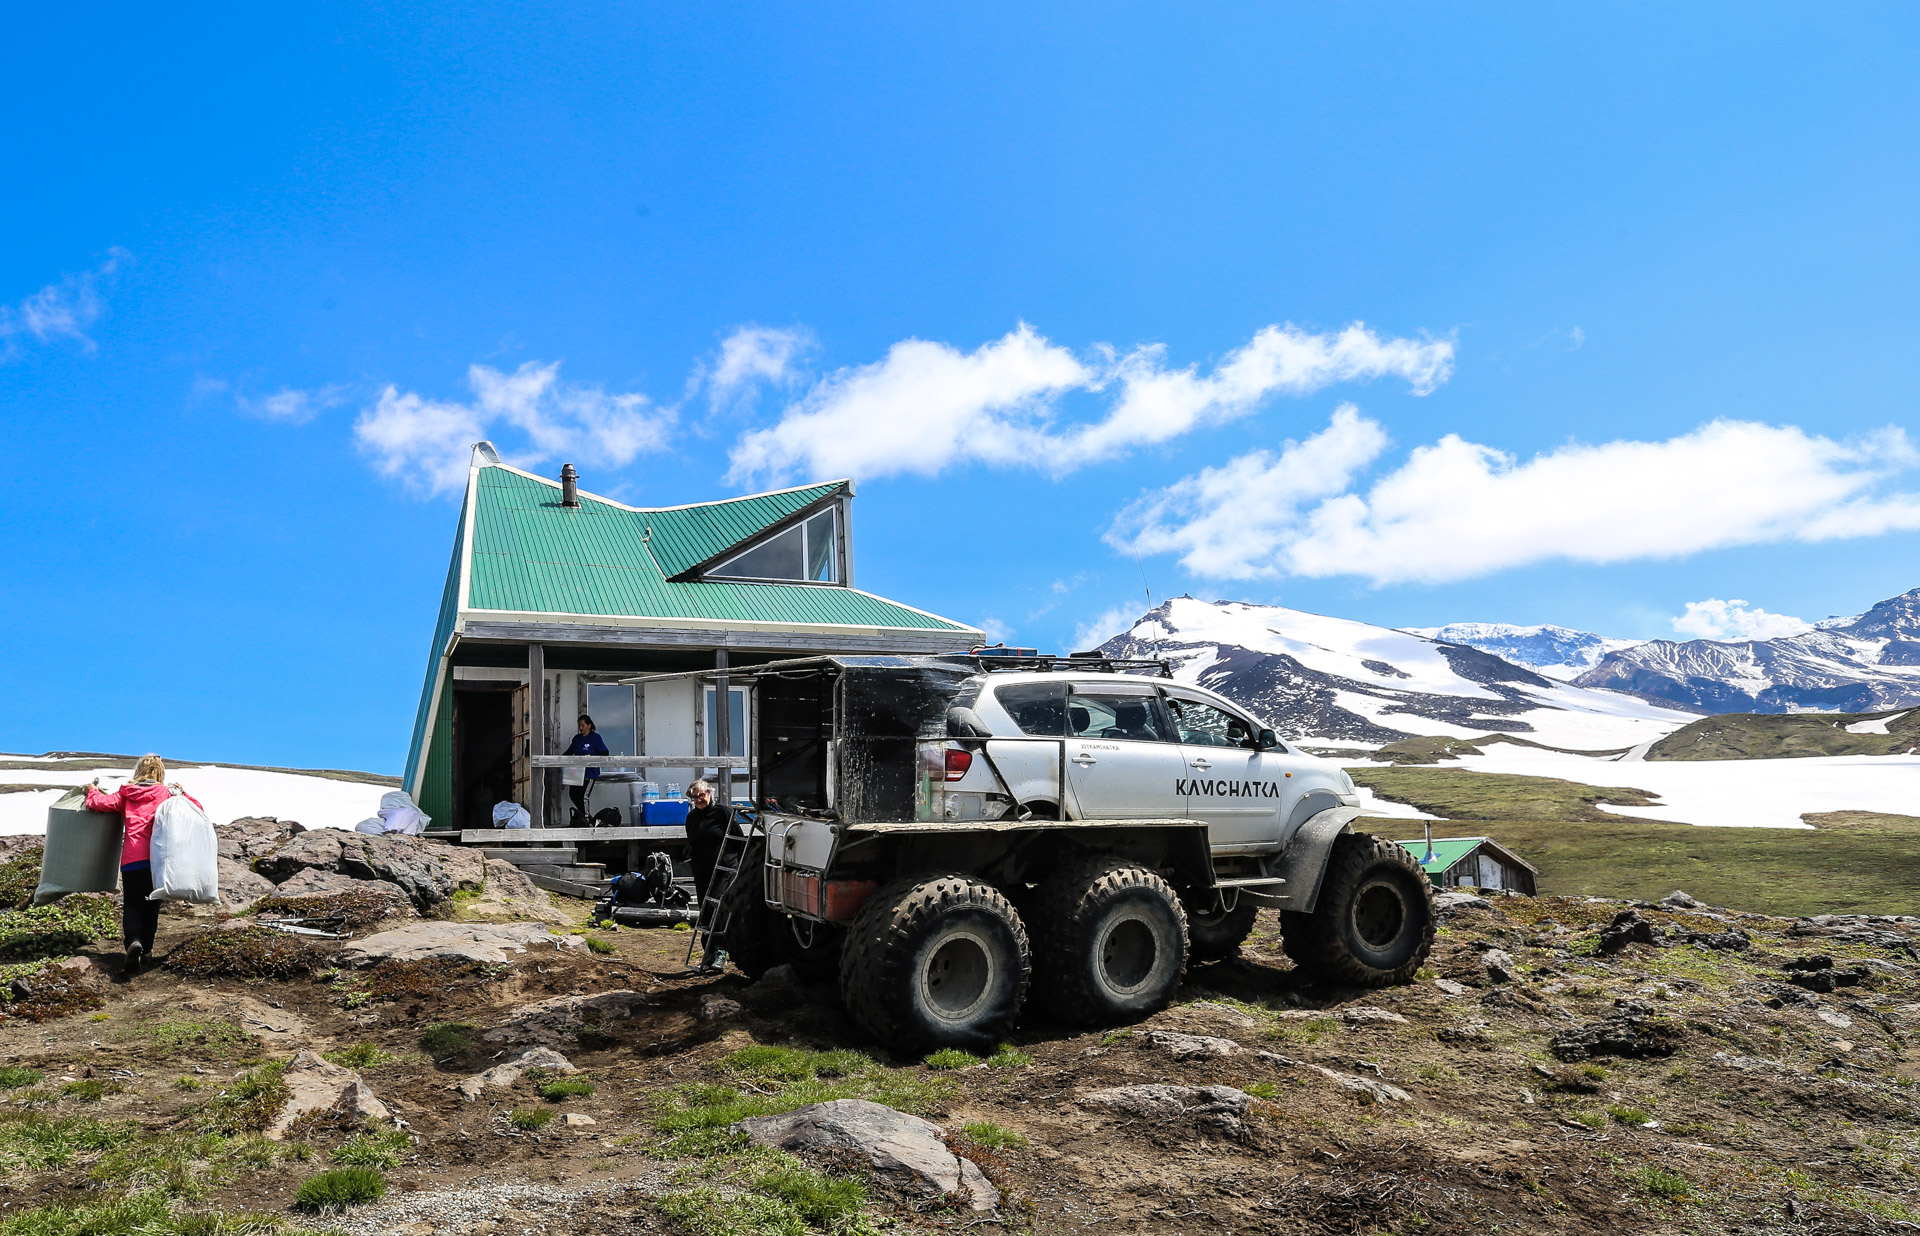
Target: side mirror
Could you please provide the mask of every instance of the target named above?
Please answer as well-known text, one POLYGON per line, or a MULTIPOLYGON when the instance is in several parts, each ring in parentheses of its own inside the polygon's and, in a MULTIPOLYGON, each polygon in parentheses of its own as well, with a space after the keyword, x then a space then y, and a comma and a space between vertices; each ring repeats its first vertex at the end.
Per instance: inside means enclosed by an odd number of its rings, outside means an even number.
POLYGON ((1275 731, 1271 729, 1262 729, 1259 733, 1257 741, 1257 750, 1270 750, 1280 747, 1280 742, 1275 731))

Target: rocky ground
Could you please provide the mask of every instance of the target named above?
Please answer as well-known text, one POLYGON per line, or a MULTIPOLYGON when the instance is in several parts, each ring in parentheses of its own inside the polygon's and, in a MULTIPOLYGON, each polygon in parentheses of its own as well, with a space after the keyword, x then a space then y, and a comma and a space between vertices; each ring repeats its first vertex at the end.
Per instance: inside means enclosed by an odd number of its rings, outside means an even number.
MULTIPOLYGON (((1266 918, 1237 960, 1192 968, 1175 1006, 1137 1026, 1092 1030, 1032 1024, 992 1057, 897 1058, 849 1026, 832 991, 778 970, 758 983, 686 971, 686 932, 579 927, 582 904, 562 905, 437 843, 306 833, 257 821, 227 831, 237 899, 215 915, 164 915, 158 967, 123 975, 117 945, 89 937, 99 907, 0 913, 0 942, 24 959, 1 971, 0 1236, 323 1229, 360 1233, 768 1233, 1011 1230, 1041 1232, 1882 1232, 1920 1224, 1920 1105, 1910 1038, 1920 1027, 1920 919, 1766 918, 1688 904, 1451 897, 1430 968, 1412 986, 1375 992, 1319 986, 1291 969, 1266 918), (260 923, 274 917, 331 923, 346 938, 288 935, 260 923)), ((0 866, 0 898, 17 892, 33 854, 0 866)))

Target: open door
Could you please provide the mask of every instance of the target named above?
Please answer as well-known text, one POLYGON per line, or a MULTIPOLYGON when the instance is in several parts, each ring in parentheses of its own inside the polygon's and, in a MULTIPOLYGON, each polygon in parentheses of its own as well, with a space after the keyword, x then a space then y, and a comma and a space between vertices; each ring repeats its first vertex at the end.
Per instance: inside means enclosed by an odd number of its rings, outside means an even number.
POLYGON ((522 684, 513 689, 511 702, 512 800, 524 806, 530 805, 530 795, 532 772, 530 761, 531 748, 530 685, 522 684))

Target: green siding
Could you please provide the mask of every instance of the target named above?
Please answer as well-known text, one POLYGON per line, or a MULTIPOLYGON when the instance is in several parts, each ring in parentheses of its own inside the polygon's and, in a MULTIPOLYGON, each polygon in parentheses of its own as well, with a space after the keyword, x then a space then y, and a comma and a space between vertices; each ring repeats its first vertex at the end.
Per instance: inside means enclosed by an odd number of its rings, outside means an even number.
POLYGON ((832 482, 783 493, 755 496, 679 509, 644 513, 639 519, 652 529, 651 548, 661 570, 671 578, 756 536, 761 531, 841 490, 842 482, 832 482))
POLYGON ((412 792, 415 802, 430 819, 434 828, 445 828, 453 825, 453 719, 452 706, 453 680, 450 671, 444 679, 437 703, 437 715, 418 788, 412 792))
MULTIPOLYGON (((423 741, 433 717, 434 689, 448 641, 457 618, 459 599, 461 552, 466 526, 466 513, 464 507, 456 529, 452 556, 426 667, 426 672, 406 762, 403 768, 403 787, 425 811, 417 786, 423 741)), ((443 729, 450 725, 450 715, 442 712, 443 729)))
POLYGON ((696 537, 695 507, 679 511, 631 511, 582 493, 578 509, 561 508, 556 488, 500 467, 483 468, 478 478, 469 609, 605 616, 816 624, 962 632, 969 629, 851 589, 829 586, 670 581, 659 558, 665 529, 673 525, 678 562, 701 560, 835 491, 837 485, 714 504, 724 508, 696 537), (654 545, 643 538, 651 525, 654 545))

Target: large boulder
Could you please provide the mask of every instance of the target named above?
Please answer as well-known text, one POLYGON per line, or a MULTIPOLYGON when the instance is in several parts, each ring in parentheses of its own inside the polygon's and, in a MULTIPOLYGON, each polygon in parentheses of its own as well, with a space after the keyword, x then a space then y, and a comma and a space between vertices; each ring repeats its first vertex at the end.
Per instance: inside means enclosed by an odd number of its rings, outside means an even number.
POLYGON ((644 996, 632 990, 621 989, 589 995, 563 995, 513 1010, 502 1024, 483 1032, 482 1039, 489 1044, 513 1044, 526 1043, 550 1046, 577 1042, 580 1030, 631 1017, 633 1010, 644 1004, 644 996))
POLYGON ((456 891, 479 891, 487 875, 485 857, 477 851, 435 840, 399 835, 373 835, 327 829, 306 831, 289 839, 253 864, 256 870, 279 884, 308 869, 329 870, 361 880, 382 880, 401 887, 417 910, 430 914, 444 905, 456 891))
POLYGON ((1677 1021, 1656 1014, 1653 1008, 1644 1002, 1624 1000, 1616 1001, 1616 1008, 1601 1020, 1557 1035, 1550 1045, 1554 1055, 1562 1061, 1574 1062, 1602 1056, 1638 1059, 1665 1057, 1675 1054, 1684 1041, 1685 1031, 1677 1021))
POLYGON ((358 879, 338 872, 309 867, 276 886, 269 885, 273 896, 284 899, 328 897, 348 893, 369 893, 378 895, 387 903, 383 916, 411 918, 416 917, 415 906, 403 888, 387 881, 358 879))
POLYGON ((843 1099, 811 1105, 786 1114, 741 1120, 731 1127, 758 1145, 798 1152, 813 1151, 837 1157, 851 1154, 863 1158, 875 1173, 911 1193, 924 1197, 962 1196, 975 1211, 990 1211, 999 1204, 1000 1194, 977 1165, 949 1148, 941 1126, 868 1100, 843 1099))
POLYGON ((477 1100, 488 1087, 512 1087, 530 1070, 541 1069, 551 1073, 571 1074, 579 1071, 565 1056, 548 1047, 538 1046, 525 1049, 513 1057, 478 1074, 470 1076, 457 1083, 454 1088, 468 1101, 477 1100))
POLYGON ((346 945, 341 955, 349 965, 366 966, 385 960, 412 961, 443 959, 503 965, 532 946, 569 947, 569 939, 584 947, 584 942, 577 937, 558 936, 541 923, 482 924, 429 921, 383 931, 346 945))
POLYGON ((255 872, 243 862, 222 854, 218 860, 216 869, 222 908, 233 913, 241 913, 258 900, 275 892, 275 884, 255 872))
POLYGON ((487 859, 485 863, 485 883, 478 896, 459 904, 458 917, 464 921, 496 921, 529 920, 560 926, 570 926, 574 920, 555 902, 550 894, 533 883, 530 877, 517 866, 500 859, 487 859))
POLYGON ((1079 1100, 1081 1105, 1109 1110, 1138 1119, 1160 1124, 1184 1118, 1236 1138, 1244 1132, 1243 1122, 1252 1102, 1252 1096, 1234 1087, 1219 1085, 1194 1088, 1167 1084, 1143 1084, 1105 1089, 1088 1094, 1079 1100))
POLYGON ((264 855, 296 835, 308 830, 296 821, 281 821, 274 817, 242 817, 216 829, 219 856, 245 864, 264 855))
POLYGON ((269 1140, 282 1140, 293 1123, 302 1116, 312 1113, 337 1114, 349 1120, 384 1121, 392 1119, 391 1110, 375 1096, 355 1071, 327 1062, 307 1048, 299 1052, 281 1076, 290 1094, 279 1115, 263 1132, 269 1140))

